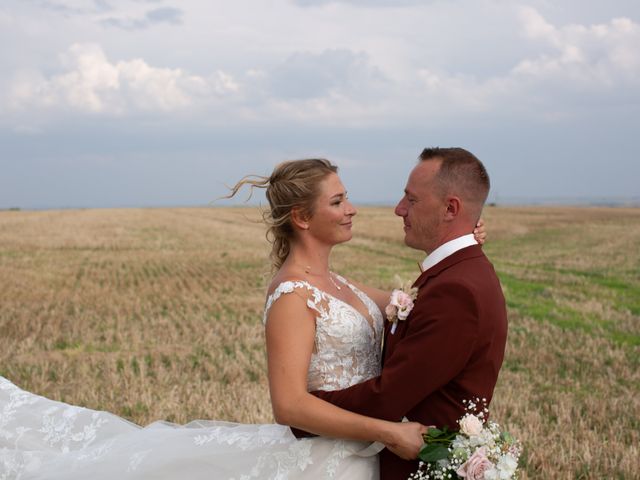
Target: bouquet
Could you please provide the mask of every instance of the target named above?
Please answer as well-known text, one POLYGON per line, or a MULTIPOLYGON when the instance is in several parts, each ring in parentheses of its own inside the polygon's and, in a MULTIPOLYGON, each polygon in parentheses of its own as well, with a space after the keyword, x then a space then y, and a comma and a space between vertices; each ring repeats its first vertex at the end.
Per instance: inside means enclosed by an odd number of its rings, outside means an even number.
POLYGON ((419 469, 408 478, 415 480, 465 478, 471 480, 507 480, 517 478, 518 462, 522 446, 507 431, 501 431, 498 424, 488 420, 488 412, 485 399, 465 402, 467 412, 458 422, 460 430, 456 432, 446 429, 430 428, 424 436, 425 443, 419 454, 419 469))

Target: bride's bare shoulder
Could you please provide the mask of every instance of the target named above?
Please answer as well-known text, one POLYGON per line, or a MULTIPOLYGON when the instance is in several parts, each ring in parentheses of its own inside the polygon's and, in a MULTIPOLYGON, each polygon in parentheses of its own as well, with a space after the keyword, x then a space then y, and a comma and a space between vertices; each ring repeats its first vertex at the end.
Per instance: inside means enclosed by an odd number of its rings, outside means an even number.
POLYGON ((267 292, 267 298, 274 294, 276 290, 280 287, 284 285, 291 285, 292 287, 298 285, 303 285, 307 283, 301 276, 300 273, 290 269, 281 268, 272 279, 268 287, 267 292))

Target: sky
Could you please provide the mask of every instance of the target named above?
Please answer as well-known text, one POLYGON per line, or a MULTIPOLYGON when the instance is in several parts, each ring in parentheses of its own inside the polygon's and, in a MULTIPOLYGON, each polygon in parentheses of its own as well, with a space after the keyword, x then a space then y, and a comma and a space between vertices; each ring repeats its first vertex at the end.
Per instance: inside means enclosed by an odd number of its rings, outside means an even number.
MULTIPOLYGON (((68 208, 207 205, 245 174, 267 175, 280 161, 321 156, 336 163, 353 203, 393 204, 400 198, 407 177, 423 147, 461 146, 473 152, 487 167, 493 184, 489 200, 497 203, 576 202, 640 202, 640 8, 638 0, 236 0, 3 0, 0 4, 0 208, 68 208)), ((213 202, 217 205, 239 204, 241 200, 213 202)))

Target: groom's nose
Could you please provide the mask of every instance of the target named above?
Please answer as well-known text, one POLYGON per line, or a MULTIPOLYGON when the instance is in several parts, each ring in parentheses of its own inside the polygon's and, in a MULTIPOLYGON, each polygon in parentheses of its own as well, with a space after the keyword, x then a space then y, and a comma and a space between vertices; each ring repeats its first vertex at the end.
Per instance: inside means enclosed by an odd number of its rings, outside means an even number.
POLYGON ((407 212, 406 203, 407 203, 406 196, 403 196, 403 197, 396 206, 394 211, 396 215, 403 217, 407 216, 407 212))

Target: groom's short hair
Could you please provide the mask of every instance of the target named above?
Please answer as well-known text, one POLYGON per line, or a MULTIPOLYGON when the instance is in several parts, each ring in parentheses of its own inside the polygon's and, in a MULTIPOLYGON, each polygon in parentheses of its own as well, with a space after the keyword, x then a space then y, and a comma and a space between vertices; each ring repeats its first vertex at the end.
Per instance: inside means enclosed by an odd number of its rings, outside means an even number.
POLYGON ((441 195, 454 194, 459 196, 464 200, 476 206, 479 214, 487 198, 490 187, 490 182, 488 174, 482 162, 474 155, 465 149, 457 147, 447 148, 434 147, 424 149, 419 157, 421 161, 437 160, 441 161, 440 167, 435 179, 441 195))

